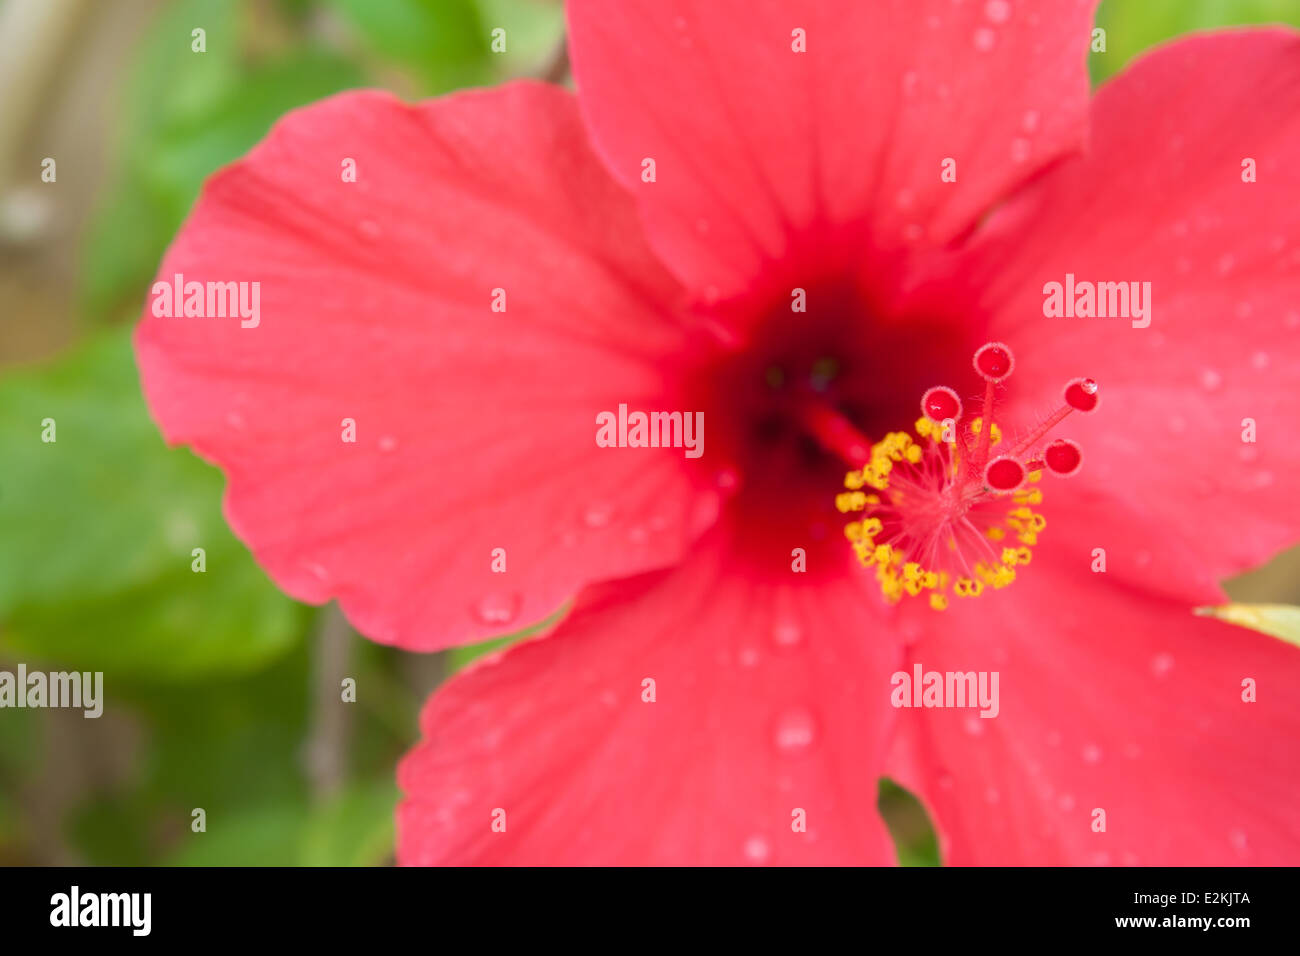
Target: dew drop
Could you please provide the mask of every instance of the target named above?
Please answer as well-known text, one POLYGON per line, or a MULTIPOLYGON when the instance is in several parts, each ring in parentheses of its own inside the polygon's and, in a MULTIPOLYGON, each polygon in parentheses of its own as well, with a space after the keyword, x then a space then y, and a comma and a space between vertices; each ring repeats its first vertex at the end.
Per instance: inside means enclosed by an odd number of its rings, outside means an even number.
POLYGON ((517 594, 492 593, 477 601, 473 609, 475 614, 482 623, 488 625, 503 625, 508 624, 515 618, 519 611, 521 603, 521 597, 517 594))
POLYGON ((964 723, 964 727, 967 734, 971 736, 982 736, 984 729, 982 719, 977 717, 967 717, 964 723))
POLYGON ((1166 652, 1162 652, 1154 657, 1151 662, 1151 669, 1153 674, 1158 678, 1162 678, 1168 674, 1172 669, 1174 665, 1174 659, 1172 655, 1166 652))
POLYGON ((1239 829, 1233 829, 1229 834, 1229 841, 1233 848, 1240 854, 1244 854, 1248 847, 1247 836, 1245 832, 1239 829))
POLYGON ((902 78, 902 88, 905 95, 911 95, 915 92, 919 78, 917 72, 913 70, 905 72, 902 78))
POLYGON ((396 448, 396 438, 386 435, 379 438, 378 443, 379 449, 384 452, 390 452, 396 448))
POLYGON ((988 0, 985 6, 985 14, 990 21, 1000 24, 1007 22, 1011 14, 1011 4, 1006 0, 988 0))
POLYGON ((1253 483, 1256 488, 1263 488, 1268 487, 1274 484, 1275 480, 1275 476, 1271 471, 1263 470, 1255 474, 1253 483))
POLYGON ((1222 375, 1217 370, 1211 369, 1206 369, 1201 372, 1200 379, 1200 383, 1205 390, 1210 391, 1215 391, 1222 385, 1222 375))
POLYGON ((1015 138, 1011 145, 1011 158, 1014 163, 1024 163, 1029 157, 1031 153, 1031 144, 1028 139, 1020 138, 1015 138))
POLYGON ((985 797, 986 801, 990 804, 996 804, 1000 802, 1000 794, 998 790, 994 788, 990 788, 986 790, 985 797))
POLYGON ((375 221, 368 219, 363 219, 358 222, 357 227, 362 236, 370 240, 374 240, 379 238, 381 234, 380 226, 375 221))
POLYGON ((813 745, 816 734, 815 723, 811 713, 803 708, 796 707, 786 711, 779 716, 775 725, 773 739, 777 750, 784 755, 793 756, 807 752, 813 745))
POLYGON ((747 839, 744 845, 743 851, 745 859, 754 864, 761 864, 766 862, 770 856, 770 845, 764 837, 756 835, 747 839))
POLYGON ((1264 352, 1260 351, 1253 354, 1251 360, 1252 367, 1258 370, 1262 370, 1268 367, 1270 363, 1269 355, 1264 352))
POLYGON ((1232 271, 1236 263, 1235 256, 1229 253, 1220 257, 1217 263, 1217 269, 1219 273, 1225 275, 1232 271))
POLYGON ((759 653, 755 648, 749 647, 740 649, 737 656, 741 666, 747 669, 751 669, 757 666, 759 659, 759 653))
POLYGON ((601 528, 607 526, 613 517, 613 507, 603 502, 597 502, 587 507, 583 514, 583 521, 589 528, 601 528))
POLYGON ((1058 805, 1061 811, 1067 813, 1072 811, 1075 806, 1075 798, 1069 794, 1062 794, 1058 800, 1058 805))
POLYGON ((1036 110, 1027 110, 1022 117, 1022 128, 1024 132, 1032 134, 1037 130, 1040 120, 1040 113, 1036 110))
POLYGON ((993 49, 996 41, 996 34, 994 30, 986 27, 981 27, 975 31, 974 38, 974 44, 977 50, 981 52, 987 52, 993 49))
POLYGON ((629 529, 628 534, 628 539, 631 544, 637 546, 643 545, 647 543, 649 536, 649 532, 645 527, 638 525, 629 529))
POLYGON ((774 626, 771 633, 772 641, 775 646, 784 650, 794 649, 802 643, 803 637, 802 628, 794 621, 781 621, 774 626))
POLYGON ((739 483, 739 474, 734 468, 726 467, 717 472, 715 476, 715 485, 722 490, 731 490, 736 488, 739 483))
POLYGON ((1089 744, 1083 749, 1082 756, 1085 762, 1091 764, 1095 764, 1099 762, 1102 756, 1100 748, 1093 744, 1089 744))

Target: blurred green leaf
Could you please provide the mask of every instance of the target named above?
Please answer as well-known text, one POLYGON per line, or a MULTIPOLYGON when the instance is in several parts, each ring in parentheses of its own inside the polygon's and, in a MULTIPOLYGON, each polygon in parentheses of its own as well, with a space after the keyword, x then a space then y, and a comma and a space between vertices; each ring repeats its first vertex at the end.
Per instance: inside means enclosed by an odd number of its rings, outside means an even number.
POLYGON ((228 529, 220 513, 221 475, 183 449, 167 449, 144 408, 127 331, 117 331, 93 341, 53 365, 0 380, 0 406, 7 411, 0 423, 0 528, 0 649, 111 674, 110 679, 137 677, 172 679, 257 668, 290 648, 304 625, 306 611, 279 593, 228 529), (205 549, 206 572, 191 571, 193 548, 205 549), (43 420, 54 419, 57 441, 42 442, 43 420))
POLYGON ((1300 607, 1289 605, 1230 603, 1219 606, 1208 606, 1195 609, 1195 613, 1202 616, 1212 616, 1229 623, 1266 634, 1300 647, 1300 607))
POLYGON ((1293 0, 1103 0, 1098 12, 1096 25, 1106 30, 1107 49, 1105 53, 1090 53, 1089 61, 1094 83, 1099 83, 1119 72, 1134 56, 1159 43, 1190 31, 1235 25, 1278 23, 1300 26, 1300 4, 1293 0))
POLYGON ((912 793, 888 778, 880 778, 878 790, 878 808, 894 841, 900 866, 941 866, 936 834, 924 807, 912 793))
POLYGON ((240 42, 240 11, 245 5, 231 0, 181 0, 164 8, 141 48, 127 92, 119 174, 88 228, 81 291, 84 306, 95 317, 109 316, 133 297, 141 298, 167 244, 181 224, 207 176, 251 150, 285 111, 364 83, 360 69, 335 54, 304 44, 255 63, 240 42), (206 30, 206 53, 192 52, 190 31, 198 26, 206 30))
POLYGON ((307 866, 373 866, 382 864, 392 857, 394 850, 394 809, 398 799, 398 792, 394 781, 355 787, 334 797, 313 811, 304 828, 300 863, 307 866))
POLYGON ((476 0, 326 0, 358 33, 373 52, 385 59, 412 69, 421 79, 427 93, 441 92, 452 87, 483 83, 491 78, 489 31, 480 18, 476 0))
POLYGON ((187 832, 184 844, 167 862, 172 865, 189 866, 290 866, 298 859, 299 849, 306 824, 306 816, 301 806, 291 805, 262 807, 229 817, 209 813, 206 822, 206 832, 187 832))

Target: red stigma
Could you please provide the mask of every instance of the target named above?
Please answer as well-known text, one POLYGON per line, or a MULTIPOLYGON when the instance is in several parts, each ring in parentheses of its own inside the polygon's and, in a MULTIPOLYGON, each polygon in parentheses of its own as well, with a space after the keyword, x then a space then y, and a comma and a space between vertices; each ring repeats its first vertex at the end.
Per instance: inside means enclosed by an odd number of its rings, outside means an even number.
POLYGON ((1096 382, 1089 378, 1074 379, 1066 385, 1063 395, 1065 403, 1073 409, 1085 413, 1094 411, 1099 403, 1099 390, 1096 382))
POLYGON ((940 423, 950 419, 955 421, 961 418, 963 408, 961 400, 953 389, 945 386, 936 386, 927 390, 922 398, 921 405, 923 414, 933 422, 940 423))
POLYGON ((1061 477, 1067 477, 1076 473, 1082 465, 1082 451, 1077 443, 1068 439, 1057 439, 1050 443, 1043 452, 1043 460, 1047 468, 1055 474, 1061 477))
POLYGON ((1020 461, 1010 457, 998 457, 989 462, 984 472, 985 483, 992 489, 999 492, 1011 492, 1022 486, 1027 476, 1026 468, 1020 461))
POLYGON ((1014 368, 1014 358, 1010 349, 1005 344, 990 342, 980 347, 975 353, 973 362, 976 372, 988 382, 999 382, 1010 376, 1014 368))

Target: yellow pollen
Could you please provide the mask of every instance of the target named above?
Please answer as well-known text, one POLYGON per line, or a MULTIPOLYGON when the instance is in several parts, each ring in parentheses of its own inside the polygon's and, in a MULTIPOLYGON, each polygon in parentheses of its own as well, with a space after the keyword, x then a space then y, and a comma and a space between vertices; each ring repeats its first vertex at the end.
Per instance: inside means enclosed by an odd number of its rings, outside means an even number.
MULTIPOLYGON (((847 522, 843 530, 862 566, 873 569, 883 595, 891 604, 927 593, 929 606, 938 612, 948 607, 949 597, 978 598, 987 590, 1000 590, 1014 582, 1018 568, 1029 564, 1037 537, 1046 527, 1045 517, 1033 509, 1044 500, 1041 488, 1021 488, 1005 499, 1010 506, 1001 519, 978 532, 991 542, 1002 542, 1014 535, 1016 547, 1007 546, 986 556, 963 574, 928 566, 906 550, 910 545, 896 546, 897 532, 887 541, 877 541, 891 512, 889 496, 865 491, 888 493, 895 467, 907 469, 920 464, 927 451, 906 432, 890 432, 872 446, 863 468, 846 473, 843 492, 836 495, 835 505, 842 514, 859 513, 860 519, 847 522)), ((924 416, 914 424, 917 437, 931 440, 929 455, 948 455, 947 474, 958 474, 960 452, 955 442, 943 443, 941 427, 924 416)), ((958 550, 958 540, 951 532, 942 551, 952 554, 958 550)), ((990 429, 990 444, 997 445, 1002 439, 1002 431, 995 422, 990 429)), ((1041 481, 1041 470, 1027 474, 1028 484, 1041 481)), ((969 428, 978 435, 984 423, 977 418, 969 428)), ((906 478, 912 471, 899 472, 906 478)))

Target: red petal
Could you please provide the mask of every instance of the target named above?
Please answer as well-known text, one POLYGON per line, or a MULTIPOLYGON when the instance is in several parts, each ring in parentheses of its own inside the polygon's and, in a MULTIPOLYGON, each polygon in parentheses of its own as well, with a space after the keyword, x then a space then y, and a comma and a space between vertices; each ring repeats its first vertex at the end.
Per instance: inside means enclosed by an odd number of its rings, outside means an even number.
POLYGON ((1300 149, 1300 36, 1288 30, 1258 30, 1197 37, 1162 48, 1101 89, 1094 110, 1092 146, 1084 159, 1064 163, 1006 209, 962 268, 990 285, 977 299, 996 316, 990 332, 1013 344, 1020 359, 1016 388, 1023 395, 1051 395, 1068 376, 1086 375, 1098 380, 1105 401, 1097 414, 1072 417, 1060 433, 1080 441, 1088 461, 1069 489, 1051 495, 1046 505, 1050 536, 1077 535, 1076 561, 1086 568, 1092 547, 1107 548, 1109 570, 1193 600, 1215 600, 1217 580, 1254 565, 1300 537, 1293 476, 1300 471, 1300 446, 1293 434, 1300 412, 1300 185, 1291 168, 1300 149), (1043 315, 1044 283, 1063 282, 1068 271, 1078 280, 1151 282, 1151 325, 1140 329, 1124 318, 1048 318, 1043 315), (1242 161, 1249 156, 1258 164, 1258 182, 1242 182, 1242 161), (1255 421, 1257 442, 1242 442, 1247 417, 1255 421), (1053 503, 1070 501, 1068 515, 1053 503))
POLYGON ((1089 92, 1085 63, 1094 0, 1070 0, 1049 5, 1007 3, 954 5, 950 0, 846 0, 797 5, 739 0, 576 0, 569 5, 572 57, 584 113, 614 176, 636 191, 652 242, 673 270, 696 290, 743 291, 773 262, 826 266, 833 257, 861 265, 874 249, 874 266, 889 269, 882 253, 910 242, 941 244, 961 232, 1011 187, 1081 142, 1089 92), (958 164, 956 182, 941 182, 941 164, 950 157, 958 164), (645 158, 656 161, 656 182, 641 181, 645 158), (795 29, 805 30, 807 53, 793 52, 795 29))
POLYGON ((911 661, 933 671, 999 671, 1000 713, 988 719, 969 709, 904 709, 890 774, 922 795, 935 817, 946 863, 991 865, 1123 864, 1166 865, 1292 864, 1300 860, 1300 656, 1283 641, 1196 616, 1184 604, 1142 595, 1081 569, 1036 560, 1010 589, 975 600, 954 602, 939 625, 911 649, 911 661), (1242 681, 1249 676, 1257 682, 1257 703, 1244 703, 1242 681), (1105 810, 1106 832, 1093 832, 1093 810, 1105 810))
POLYGON ((610 450, 595 446, 596 414, 628 401, 633 407, 672 408, 674 358, 686 349, 686 335, 672 305, 679 292, 642 241, 630 201, 590 153, 571 94, 538 84, 518 84, 410 106, 377 92, 343 95, 287 116, 251 155, 213 178, 162 265, 160 279, 261 282, 261 324, 243 329, 238 318, 158 318, 147 311, 136 338, 146 396, 168 440, 189 444, 228 473, 228 520, 274 579, 293 596, 316 603, 337 595, 357 628, 377 640, 423 650, 515 630, 552 612, 586 581, 658 567, 677 559, 691 534, 692 499, 681 450, 610 450), (495 548, 506 549, 506 573, 491 571, 495 548), (344 418, 356 422, 356 444, 342 442, 344 418), (506 289, 506 312, 490 310, 496 288, 506 289), (356 183, 341 178, 343 160, 356 160, 356 183))
POLYGON ((398 809, 398 861, 407 864, 741 864, 892 863, 892 844, 875 810, 878 771, 890 715, 886 683, 899 658, 895 643, 882 631, 876 601, 846 574, 806 584, 793 572, 788 583, 761 584, 738 575, 717 533, 700 542, 693 557, 678 569, 592 590, 552 637, 531 640, 455 677, 430 699, 421 721, 426 740, 401 763, 398 780, 407 797, 398 809), (656 702, 642 701, 644 679, 655 680, 656 702), (807 832, 794 832, 795 809, 805 810, 807 832), (506 832, 492 831, 493 813, 505 811, 506 832))

